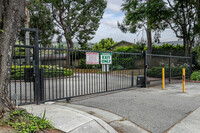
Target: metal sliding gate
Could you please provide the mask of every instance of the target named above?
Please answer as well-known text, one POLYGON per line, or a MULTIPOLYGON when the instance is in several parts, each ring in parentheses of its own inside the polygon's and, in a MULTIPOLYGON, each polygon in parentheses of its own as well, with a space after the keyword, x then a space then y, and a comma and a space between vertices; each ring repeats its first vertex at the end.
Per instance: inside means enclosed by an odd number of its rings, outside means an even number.
POLYGON ((22 31, 21 36, 25 35, 28 32, 30 32, 30 45, 24 45, 27 40, 23 38, 19 38, 13 50, 13 59, 11 68, 11 72, 9 88, 9 97, 16 105, 20 105, 34 103, 38 104, 42 102, 65 99, 92 94, 100 93, 134 87, 142 85, 144 87, 151 85, 161 84, 161 72, 163 66, 165 69, 167 81, 171 82, 176 81, 180 81, 181 78, 182 68, 186 68, 186 77, 190 78, 192 67, 192 57, 166 55, 148 54, 144 51, 143 53, 126 53, 116 52, 94 51, 75 49, 68 49, 62 45, 47 47, 39 47, 38 36, 38 31, 35 29, 29 29, 23 28, 22 31), (105 64, 101 63, 103 59, 100 55, 107 54, 111 55, 112 63, 105 64), (96 55, 90 57, 86 55, 96 55), (93 62, 88 63, 89 60, 93 62), (92 60, 88 59, 92 58, 92 60))
POLYGON ((30 41, 31 45, 28 46, 24 45, 25 41, 19 39, 13 50, 13 61, 11 69, 11 76, 9 92, 9 97, 15 104, 20 105, 34 103, 40 104, 39 103, 48 101, 57 100, 86 95, 99 93, 118 90, 121 89, 130 88, 136 86, 136 76, 144 74, 144 57, 142 53, 125 53, 115 52, 93 51, 74 49, 68 49, 63 46, 42 47, 38 45, 38 31, 34 29, 27 29, 23 28, 22 31, 25 32, 31 32, 30 41), (100 53, 111 53, 112 57, 112 63, 108 65, 102 65, 100 62, 100 53), (86 53, 96 53, 99 57, 99 64, 87 64, 86 53))

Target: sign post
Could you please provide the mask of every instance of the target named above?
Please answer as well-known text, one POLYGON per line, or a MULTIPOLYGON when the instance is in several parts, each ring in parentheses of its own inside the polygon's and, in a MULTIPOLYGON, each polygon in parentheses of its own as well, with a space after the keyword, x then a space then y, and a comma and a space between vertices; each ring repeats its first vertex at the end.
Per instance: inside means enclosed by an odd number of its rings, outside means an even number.
POLYGON ((101 58, 102 70, 104 72, 106 72, 106 91, 108 91, 107 84, 107 73, 109 70, 109 64, 112 64, 112 53, 102 53, 100 54, 101 58))
POLYGON ((112 53, 102 53, 100 54, 101 56, 101 64, 112 64, 112 53))
POLYGON ((112 64, 112 53, 101 53, 100 55, 102 67, 102 72, 107 72, 105 71, 109 72, 109 64, 112 64))

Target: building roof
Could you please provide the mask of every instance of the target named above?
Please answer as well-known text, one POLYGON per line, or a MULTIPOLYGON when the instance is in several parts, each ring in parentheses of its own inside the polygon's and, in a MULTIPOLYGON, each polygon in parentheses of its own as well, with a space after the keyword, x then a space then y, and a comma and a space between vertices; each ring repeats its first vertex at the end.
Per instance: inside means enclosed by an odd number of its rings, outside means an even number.
POLYGON ((107 49, 109 50, 118 46, 122 44, 131 45, 129 46, 133 45, 133 43, 122 40, 123 41, 121 41, 107 49))

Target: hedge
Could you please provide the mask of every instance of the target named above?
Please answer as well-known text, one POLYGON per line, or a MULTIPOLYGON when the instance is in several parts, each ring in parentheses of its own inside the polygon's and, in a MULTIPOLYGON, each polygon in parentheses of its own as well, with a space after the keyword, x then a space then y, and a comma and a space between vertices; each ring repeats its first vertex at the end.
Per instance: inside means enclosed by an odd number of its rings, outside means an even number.
MULTIPOLYGON (((69 76, 73 75, 73 74, 72 70, 57 66, 46 65, 42 65, 38 67, 41 67, 39 68, 44 70, 44 77, 47 78, 54 77, 69 76)), ((33 66, 31 65, 25 65, 27 66, 23 65, 22 66, 16 65, 12 65, 11 70, 11 80, 17 79, 16 80, 20 79, 24 79, 24 69, 29 68, 33 68, 33 66)))
MULTIPOLYGON (((162 76, 162 67, 154 67, 148 70, 147 71, 147 75, 148 77, 161 78, 162 76)), ((183 67, 172 67, 171 70, 171 77, 181 77, 182 75, 182 71, 183 67)), ((169 67, 165 67, 165 77, 168 78, 169 76, 169 67)), ((186 74, 187 76, 189 73, 189 68, 187 67, 185 68, 186 74)))

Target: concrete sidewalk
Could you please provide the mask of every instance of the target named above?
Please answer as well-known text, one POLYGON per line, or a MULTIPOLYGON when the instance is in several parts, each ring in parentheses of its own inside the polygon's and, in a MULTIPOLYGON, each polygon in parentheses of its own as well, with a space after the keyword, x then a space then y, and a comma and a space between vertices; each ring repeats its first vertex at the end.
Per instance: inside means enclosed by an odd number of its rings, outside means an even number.
MULTIPOLYGON (((147 133, 148 131, 131 122, 120 116, 114 114, 110 112, 95 108, 94 108, 78 105, 64 103, 60 103, 56 102, 55 104, 50 104, 50 103, 38 105, 32 105, 20 106, 20 107, 25 109, 30 113, 34 114, 35 116, 42 117, 45 110, 46 110, 46 113, 45 118, 46 118, 51 121, 52 125, 58 129, 65 132, 70 133, 97 133, 95 132, 102 133, 117 133, 117 131, 125 133, 147 133)), ((200 131, 200 125, 199 127, 200 119, 200 107, 194 111, 181 121, 175 125, 167 131, 165 132, 172 133, 199 133, 200 131)))
POLYGON ((95 132, 102 133, 117 133, 112 127, 102 120, 89 114, 72 108, 59 105, 51 104, 46 104, 36 105, 35 104, 31 105, 21 106, 21 108, 23 108, 27 110, 27 112, 31 113, 36 116, 41 117, 42 117, 45 110, 46 110, 46 113, 45 118, 51 121, 52 125, 58 129, 65 132, 72 133, 97 133, 95 132))
POLYGON ((179 123, 172 127, 168 132, 169 133, 199 133, 200 131, 200 107, 197 109, 189 115, 179 123))

